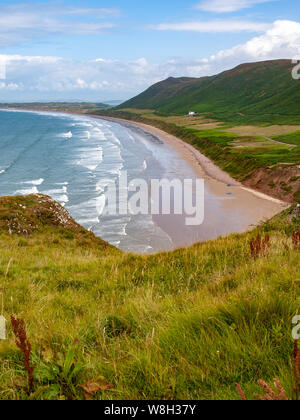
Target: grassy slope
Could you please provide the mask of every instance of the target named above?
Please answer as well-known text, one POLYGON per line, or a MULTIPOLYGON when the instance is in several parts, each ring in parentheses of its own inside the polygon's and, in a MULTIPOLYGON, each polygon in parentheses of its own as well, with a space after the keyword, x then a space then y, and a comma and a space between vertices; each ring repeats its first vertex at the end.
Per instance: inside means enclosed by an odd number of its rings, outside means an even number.
POLYGON ((300 147, 300 131, 296 131, 296 132, 284 135, 274 136, 272 138, 278 141, 289 144, 293 144, 300 147))
MULTIPOLYGON (((26 198, 8 198, 0 200, 0 262, 1 290, 4 294, 4 313, 7 319, 14 313, 25 320, 34 355, 36 390, 32 398, 83 398, 79 385, 101 376, 103 381, 113 384, 114 388, 98 393, 95 398, 121 399, 126 398, 165 398, 238 399, 234 384, 240 381, 248 397, 258 391, 257 380, 261 377, 270 382, 276 375, 287 388, 291 389, 291 357, 293 346, 291 335, 291 319, 300 310, 299 286, 300 266, 299 251, 292 250, 291 233, 300 229, 300 214, 284 214, 257 230, 271 234, 271 247, 268 257, 251 258, 249 250, 249 241, 257 232, 235 235, 174 252, 145 257, 124 254, 95 238, 70 220, 58 218, 59 207, 55 207, 55 216, 51 215, 52 202, 40 204, 41 197, 30 196, 26 198), (17 232, 23 226, 36 226, 28 237, 8 232, 8 225, 17 232), (76 355, 76 371, 68 367, 68 363, 76 355)), ((26 390, 19 385, 24 374, 22 359, 9 326, 7 341, 0 341, 0 398, 27 398, 26 390)))
POLYGON ((208 113, 215 118, 239 124, 246 123, 268 123, 291 124, 299 122, 300 85, 298 81, 293 80, 291 75, 292 65, 290 60, 276 60, 272 61, 249 64, 244 64, 215 76, 198 79, 168 79, 151 87, 146 91, 122 105, 122 108, 132 108, 153 109, 165 114, 185 114, 191 110, 201 113, 208 113))

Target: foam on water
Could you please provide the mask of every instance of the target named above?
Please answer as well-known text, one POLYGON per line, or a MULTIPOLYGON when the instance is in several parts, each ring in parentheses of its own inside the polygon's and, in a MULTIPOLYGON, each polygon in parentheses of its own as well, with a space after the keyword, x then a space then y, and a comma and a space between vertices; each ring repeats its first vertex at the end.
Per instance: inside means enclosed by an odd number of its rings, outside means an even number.
MULTIPOLYGON (((116 205, 124 205, 128 194, 119 194, 115 204, 113 186, 117 183, 122 170, 127 169, 129 180, 154 166, 152 147, 146 147, 140 139, 141 133, 137 134, 127 127, 117 124, 84 116, 39 112, 13 112, 7 111, 4 119, 0 110, 0 120, 3 127, 0 137, 0 195, 7 195, 39 193, 49 195, 66 207, 76 221, 108 242, 127 251, 148 252, 155 248, 155 241, 165 245, 159 248, 170 249, 170 241, 166 234, 158 229, 150 216, 112 215, 116 205)), ((150 140, 144 138, 145 144, 150 140)))
POLYGON ((92 134, 96 136, 97 138, 97 139, 101 140, 106 141, 107 139, 103 131, 99 127, 97 123, 97 126, 94 126, 92 132, 92 134))
POLYGON ((50 196, 60 203, 60 204, 64 205, 69 202, 69 198, 67 192, 67 186, 62 186, 62 188, 56 189, 45 190, 41 190, 41 193, 50 196))
POLYGON ((14 195, 21 195, 38 194, 39 192, 37 188, 37 186, 39 186, 43 184, 44 180, 45 179, 41 178, 40 179, 28 181, 23 181, 18 183, 21 185, 30 185, 33 187, 21 188, 14 192, 14 195))
POLYGON ((61 138, 62 137, 66 139, 71 139, 73 136, 73 134, 70 130, 69 132, 61 134, 61 138))
POLYGON ((76 215, 76 219, 78 223, 90 230, 94 227, 99 224, 101 215, 104 207, 103 200, 105 197, 95 197, 89 200, 79 203, 81 204, 68 206, 68 210, 73 214, 76 215))
POLYGON ((23 184, 27 184, 39 186, 39 185, 43 184, 44 180, 45 179, 41 178, 37 180, 27 181, 22 182, 23 184))
POLYGON ((111 136, 111 137, 115 143, 116 143, 121 146, 121 142, 120 141, 113 133, 114 132, 110 132, 111 136))
POLYGON ((76 122, 72 124, 71 125, 71 126, 76 127, 76 126, 81 127, 89 127, 87 128, 93 127, 93 123, 92 125, 90 122, 76 122))
POLYGON ((91 171, 94 171, 100 164, 103 160, 103 150, 101 146, 97 146, 99 147, 90 147, 80 148, 80 159, 78 162, 78 164, 85 167, 91 171))
POLYGON ((22 189, 15 191, 13 195, 25 195, 34 194, 38 194, 39 192, 37 188, 38 187, 34 187, 30 188, 22 189))
POLYGON ((101 216, 103 212, 105 205, 106 199, 105 195, 100 195, 100 196, 96 198, 96 209, 99 216, 101 216))

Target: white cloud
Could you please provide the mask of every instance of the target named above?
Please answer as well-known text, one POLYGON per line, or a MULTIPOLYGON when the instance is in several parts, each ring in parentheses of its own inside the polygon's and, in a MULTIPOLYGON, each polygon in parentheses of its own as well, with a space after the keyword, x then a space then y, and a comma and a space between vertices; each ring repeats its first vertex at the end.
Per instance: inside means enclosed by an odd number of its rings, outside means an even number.
POLYGON ((61 6, 54 4, 36 3, 38 4, 19 4, 7 6, 0 6, 0 45, 9 45, 14 43, 28 41, 38 36, 40 38, 53 34, 76 35, 82 35, 99 34, 106 30, 114 27, 116 23, 109 21, 104 21, 103 19, 118 17, 120 13, 118 9, 88 8, 84 8, 61 6))
POLYGON ((196 8, 204 11, 220 13, 224 13, 233 12, 247 8, 250 8, 255 5, 274 1, 275 0, 203 0, 200 4, 196 5, 196 8))
POLYGON ((196 60, 187 65, 187 70, 186 75, 198 77, 216 74, 220 72, 234 67, 242 63, 278 59, 289 59, 296 58, 300 59, 300 23, 292 21, 275 21, 270 29, 267 30, 263 35, 255 37, 243 44, 238 45, 230 49, 220 51, 209 57, 196 60))
POLYGON ((293 58, 299 56, 300 52, 300 23, 298 22, 278 20, 274 22, 271 28, 263 35, 256 37, 241 45, 236 46, 231 49, 218 52, 218 53, 210 58, 211 61, 221 60, 231 58, 238 59, 241 61, 285 58, 293 58))
POLYGON ((285 59, 300 58, 300 22, 280 20, 273 23, 262 35, 254 37, 247 42, 226 50, 219 51, 209 57, 187 60, 179 58, 167 58, 163 63, 155 64, 143 57, 135 61, 107 60, 103 58, 97 58, 92 61, 80 61, 68 60, 57 57, 27 57, 19 55, 14 56, 0 55, 0 61, 5 59, 7 65, 6 80, 0 80, 1 101, 12 100, 24 101, 29 100, 42 100, 75 99, 99 101, 111 99, 125 99, 131 97, 157 82, 171 76, 176 77, 184 76, 199 77, 216 74, 222 71, 232 68, 241 63, 267 60, 272 59, 285 59))
POLYGON ((238 20, 212 20, 214 21, 193 22, 171 23, 164 23, 156 25, 151 25, 151 28, 156 30, 163 31, 191 31, 205 33, 225 33, 248 32, 263 32, 267 30, 271 25, 266 23, 261 23, 248 21, 238 20))
POLYGON ((61 58, 52 56, 30 56, 14 55, 10 55, 0 54, 0 62, 4 62, 8 64, 9 62, 18 61, 29 62, 41 64, 43 63, 46 64, 55 63, 60 60, 61 60, 61 58))
MULTIPOLYGON (((8 55, 0 54, 0 79, 6 79, 6 74, 7 68, 10 64, 12 62, 18 62, 19 64, 24 63, 46 64, 51 64, 56 63, 61 59, 57 57, 37 56, 30 56, 12 55, 8 55)), ((6 87, 2 86, 2 89, 6 87)))
POLYGON ((19 90, 21 89, 21 85, 19 85, 15 83, 8 83, 8 84, 4 82, 0 82, 0 90, 6 90, 10 91, 12 90, 14 91, 19 90))

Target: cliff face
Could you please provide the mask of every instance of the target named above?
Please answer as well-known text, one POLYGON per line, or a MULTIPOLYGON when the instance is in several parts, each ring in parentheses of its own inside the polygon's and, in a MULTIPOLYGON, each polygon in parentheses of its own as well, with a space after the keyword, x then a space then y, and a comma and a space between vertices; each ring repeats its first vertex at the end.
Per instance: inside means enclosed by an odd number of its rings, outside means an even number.
POLYGON ((269 195, 291 203, 300 202, 300 169, 299 165, 286 167, 282 166, 272 169, 260 169, 254 172, 244 183, 245 185, 269 195))

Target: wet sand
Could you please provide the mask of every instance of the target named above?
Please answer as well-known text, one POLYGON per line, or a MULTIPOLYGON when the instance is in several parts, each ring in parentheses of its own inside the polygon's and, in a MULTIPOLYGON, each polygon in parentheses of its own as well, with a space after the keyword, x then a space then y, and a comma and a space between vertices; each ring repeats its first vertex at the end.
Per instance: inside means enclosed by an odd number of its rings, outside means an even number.
POLYGON ((166 146, 176 150, 180 158, 188 164, 193 173, 193 178, 201 178, 205 180, 205 214, 204 223, 199 226, 186 226, 185 221, 186 215, 167 215, 152 216, 155 223, 171 238, 175 248, 189 246, 195 243, 214 239, 234 233, 241 233, 252 229, 259 224, 269 219, 290 206, 289 204, 245 187, 239 182, 235 180, 192 146, 173 136, 157 128, 145 124, 112 118, 100 117, 99 118, 122 124, 137 126, 159 138, 166 146))

